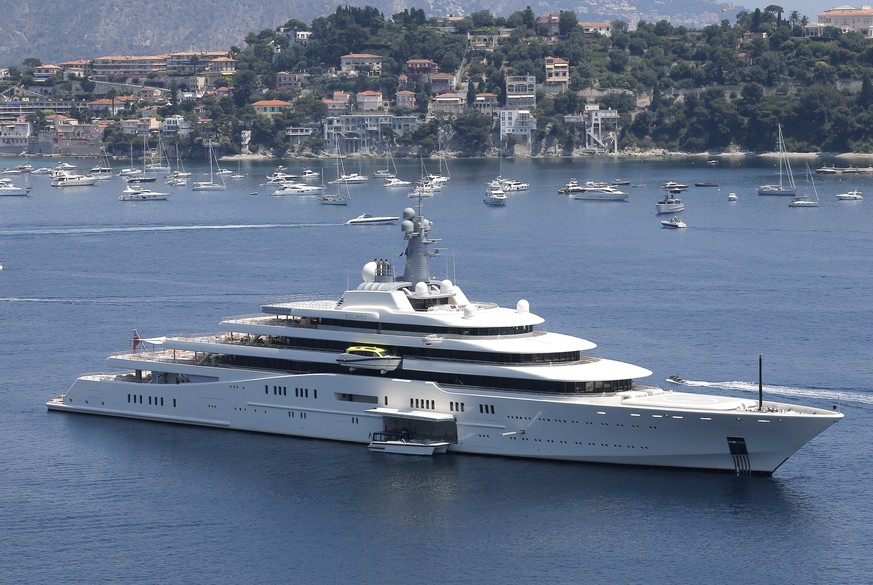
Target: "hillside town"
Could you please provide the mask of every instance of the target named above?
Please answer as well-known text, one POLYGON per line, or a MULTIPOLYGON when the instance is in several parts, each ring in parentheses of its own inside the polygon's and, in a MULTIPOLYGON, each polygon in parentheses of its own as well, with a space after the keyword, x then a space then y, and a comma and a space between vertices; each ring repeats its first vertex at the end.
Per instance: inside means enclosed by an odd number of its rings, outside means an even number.
MULTIPOLYGON (((373 37, 357 45, 375 47, 325 58, 320 67, 281 69, 281 56, 302 54, 319 40, 319 28, 296 21, 246 37, 246 49, 181 51, 158 55, 116 55, 43 64, 37 57, 0 71, 0 153, 96 157, 104 148, 116 156, 125 156, 137 137, 160 135, 163 142, 193 157, 203 156, 206 143, 227 154, 274 156, 347 154, 380 155, 388 149, 421 142, 422 136, 433 136, 428 147, 469 156, 489 156, 497 152, 518 156, 616 153, 633 143, 623 139, 641 114, 668 95, 680 101, 695 89, 688 84, 626 80, 654 49, 634 47, 634 33, 650 32, 655 36, 688 35, 686 28, 673 29, 669 23, 628 25, 622 22, 580 22, 573 13, 533 15, 529 10, 504 19, 485 14, 433 18, 407 11, 393 17, 398 26, 426 26, 437 42, 456 47, 455 54, 427 55, 427 43, 405 52, 414 56, 400 62, 373 37), (593 60, 603 52, 604 74, 599 75, 585 59, 593 60), (534 58, 519 55, 524 44, 539 48, 534 58), (215 114, 224 110, 233 120, 219 123, 215 114), (485 125, 479 136, 470 130, 485 125)), ((824 11, 814 23, 794 12, 786 19, 769 9, 737 15, 746 25, 739 29, 733 59, 737 68, 759 66, 754 59, 783 28, 802 39, 869 38, 873 35, 873 9, 844 7, 824 11)), ((730 79, 721 74, 726 94, 744 96, 748 85, 741 70, 730 79)), ((372 19, 371 9, 339 8, 336 15, 350 21, 372 19)), ((675 58, 669 76, 677 82, 676 70, 684 64, 675 58)), ((712 33, 735 30, 724 20, 712 33)), ((792 85, 776 78, 772 85, 792 85)))

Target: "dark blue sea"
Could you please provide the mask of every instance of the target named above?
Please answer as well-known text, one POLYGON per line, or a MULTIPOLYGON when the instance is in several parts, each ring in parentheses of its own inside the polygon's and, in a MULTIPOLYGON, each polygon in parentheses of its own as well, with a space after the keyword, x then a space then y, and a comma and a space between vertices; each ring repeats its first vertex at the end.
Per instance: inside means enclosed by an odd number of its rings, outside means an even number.
MULTIPOLYGON (((873 391, 873 175, 815 176, 820 208, 789 208, 787 198, 756 196, 755 186, 776 179, 773 161, 724 161, 715 168, 699 160, 504 161, 502 174, 531 184, 530 191, 511 194, 505 209, 482 204, 485 183, 502 171, 498 161, 449 161, 451 182, 424 206, 443 248, 431 271, 460 283, 468 297, 511 305, 525 298, 549 328, 593 340, 597 354, 649 367, 654 385, 678 373, 699 391, 755 396, 758 355, 763 355, 765 393, 774 399, 842 410, 847 417, 794 455, 770 478, 686 471, 626 468, 446 454, 431 459, 369 453, 365 446, 46 411, 45 400, 66 390, 79 374, 102 371, 107 354, 129 348, 134 327, 143 337, 217 331, 221 317, 257 313, 264 298, 298 293, 339 293, 359 282, 361 265, 375 258, 403 259, 399 226, 349 227, 343 222, 361 213, 397 215, 411 203, 405 192, 372 185, 352 186, 349 207, 326 206, 309 197, 272 197, 262 183, 275 164, 244 162, 224 193, 176 188, 169 202, 121 203, 119 178, 90 187, 52 189, 48 177, 32 176, 29 197, 0 197, 0 401, 0 583, 246 583, 407 584, 560 583, 757 584, 868 583, 873 566, 873 391), (574 176, 581 181, 626 179, 636 184, 627 203, 572 201, 556 190, 574 176), (654 207, 666 181, 718 181, 718 188, 691 188, 684 194, 686 230, 663 229, 654 207), (839 202, 834 194, 857 187, 868 201, 839 202)), ((397 161, 402 179, 420 176, 420 161, 397 161)), ((334 176, 333 161, 307 161, 308 165, 334 176)), ((384 167, 384 161, 361 162, 363 173, 384 167)), ((85 170, 97 161, 72 161, 85 170)))

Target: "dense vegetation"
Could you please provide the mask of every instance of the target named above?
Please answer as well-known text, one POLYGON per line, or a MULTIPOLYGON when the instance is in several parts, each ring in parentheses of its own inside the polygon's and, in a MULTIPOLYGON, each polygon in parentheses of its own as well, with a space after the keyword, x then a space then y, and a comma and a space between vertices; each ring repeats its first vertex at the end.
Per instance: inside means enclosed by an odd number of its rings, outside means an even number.
MULTIPOLYGON (((398 88, 408 58, 433 59, 443 71, 457 72, 459 83, 468 82, 468 100, 477 92, 492 92, 504 103, 504 80, 507 75, 534 75, 543 82, 545 56, 561 57, 570 63, 570 91, 554 96, 538 95, 536 145, 549 140, 567 149, 580 142, 578 126, 564 122, 564 115, 579 113, 586 101, 578 92, 596 90, 600 104, 617 109, 621 115, 620 148, 660 148, 695 152, 733 148, 756 151, 773 149, 777 122, 783 125, 787 147, 796 151, 873 151, 873 41, 858 34, 825 28, 823 39, 804 38, 805 17, 772 5, 765 9, 739 13, 735 25, 726 20, 698 31, 673 26, 668 21, 640 22, 632 32, 624 22, 613 22, 611 36, 583 34, 574 12, 560 12, 560 33, 554 38, 537 21, 530 7, 503 19, 481 10, 455 24, 455 32, 440 32, 420 9, 405 10, 387 19, 375 8, 342 7, 309 25, 295 20, 284 23, 283 30, 312 30, 312 38, 307 46, 295 44, 277 30, 267 29, 247 35, 244 48, 232 47, 230 52, 237 61, 233 98, 206 98, 206 115, 214 122, 213 130, 230 142, 243 128, 252 129, 252 145, 283 151, 285 127, 320 121, 327 115, 320 98, 333 90, 380 90, 389 99, 398 88), (346 53, 374 53, 384 57, 381 77, 323 75, 346 53), (512 28, 511 37, 491 51, 468 50, 466 32, 512 28), (294 109, 272 120, 257 116, 249 104, 264 97, 294 102, 294 109), (305 72, 311 75, 310 87, 292 92, 276 90, 277 71, 305 72)), ((433 130, 447 126, 465 153, 476 154, 491 146, 492 134, 483 115, 471 112, 450 120, 436 121, 404 139, 421 141, 426 150, 434 147, 433 130)), ((408 88, 416 92, 421 113, 425 111, 431 91, 428 85, 420 81, 408 88)), ((173 102, 160 114, 191 113, 193 104, 173 102)))

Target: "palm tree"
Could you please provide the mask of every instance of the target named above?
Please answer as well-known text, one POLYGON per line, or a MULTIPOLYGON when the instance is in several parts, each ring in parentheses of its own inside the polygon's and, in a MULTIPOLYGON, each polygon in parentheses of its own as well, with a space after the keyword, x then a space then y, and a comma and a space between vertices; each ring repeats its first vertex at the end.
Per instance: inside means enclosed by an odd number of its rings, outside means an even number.
POLYGON ((798 23, 800 19, 800 15, 799 11, 795 10, 792 10, 789 15, 788 20, 789 24, 793 27, 798 24, 798 23))

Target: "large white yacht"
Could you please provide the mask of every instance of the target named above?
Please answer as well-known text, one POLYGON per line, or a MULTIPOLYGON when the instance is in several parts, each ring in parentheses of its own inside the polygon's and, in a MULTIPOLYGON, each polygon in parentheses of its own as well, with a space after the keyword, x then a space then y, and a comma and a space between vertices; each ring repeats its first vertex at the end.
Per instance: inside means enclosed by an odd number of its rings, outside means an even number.
POLYGON ((220 334, 145 339, 135 334, 132 350, 109 356, 108 365, 118 372, 82 375, 65 394, 48 400, 48 409, 354 442, 367 446, 375 436, 405 436, 420 442, 449 442, 448 453, 466 453, 600 463, 722 470, 739 473, 770 474, 797 450, 844 416, 839 412, 766 400, 668 391, 635 382, 652 374, 648 369, 591 355, 596 344, 578 337, 539 329, 544 319, 531 312, 528 301, 519 299, 514 309, 468 299, 456 284, 430 276, 428 259, 439 254, 418 200, 418 210, 406 208, 400 226, 406 244, 405 267, 399 275, 389 259, 377 259, 364 264, 361 283, 338 298, 291 298, 264 302, 258 315, 223 319, 220 334), (362 346, 392 359, 391 367, 364 368, 343 359, 362 346))

